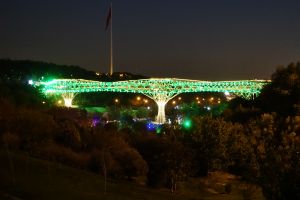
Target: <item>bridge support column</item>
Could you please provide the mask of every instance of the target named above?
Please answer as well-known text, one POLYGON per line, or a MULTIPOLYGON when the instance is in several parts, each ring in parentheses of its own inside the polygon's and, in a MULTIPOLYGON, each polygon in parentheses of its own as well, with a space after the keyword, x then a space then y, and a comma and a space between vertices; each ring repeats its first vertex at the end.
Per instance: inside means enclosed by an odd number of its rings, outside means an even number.
POLYGON ((74 98, 76 95, 75 93, 64 93, 63 92, 62 97, 64 100, 64 105, 67 107, 72 107, 72 102, 74 98))
POLYGON ((156 102, 158 106, 158 113, 156 117, 156 122, 160 124, 161 124, 165 123, 166 119, 165 114, 165 106, 167 102, 168 101, 156 101, 156 102))
POLYGON ((165 110, 165 106, 169 100, 170 100, 178 94, 170 93, 156 93, 152 94, 144 94, 155 101, 158 107, 158 113, 155 119, 156 119, 155 122, 159 124, 164 124, 166 121, 165 110))

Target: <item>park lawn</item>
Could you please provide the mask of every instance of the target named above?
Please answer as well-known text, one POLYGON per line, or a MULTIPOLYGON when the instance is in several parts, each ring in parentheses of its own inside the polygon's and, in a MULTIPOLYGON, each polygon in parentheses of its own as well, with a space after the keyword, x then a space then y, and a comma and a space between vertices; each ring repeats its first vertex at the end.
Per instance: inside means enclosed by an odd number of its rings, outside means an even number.
POLYGON ((80 107, 80 108, 84 109, 89 113, 103 113, 107 112, 107 108, 103 107, 80 107))
MULTIPOLYGON (((229 194, 222 194, 211 192, 206 188, 202 187, 197 183, 183 183, 177 192, 173 195, 168 189, 152 189, 132 182, 117 180, 108 180, 107 187, 107 194, 104 193, 104 180, 102 176, 83 170, 77 169, 54 162, 51 162, 30 157, 23 153, 7 153, 5 149, 0 149, 0 199, 4 199, 41 200, 66 200, 70 199, 74 200, 105 199, 109 200, 112 199, 116 200, 120 199, 124 200, 129 199, 142 199, 147 200, 174 199, 183 200, 188 199, 192 200, 201 199, 218 199, 222 200, 237 199, 242 199, 239 191, 234 190, 229 194)), ((255 199, 262 199, 259 193, 255 199)))

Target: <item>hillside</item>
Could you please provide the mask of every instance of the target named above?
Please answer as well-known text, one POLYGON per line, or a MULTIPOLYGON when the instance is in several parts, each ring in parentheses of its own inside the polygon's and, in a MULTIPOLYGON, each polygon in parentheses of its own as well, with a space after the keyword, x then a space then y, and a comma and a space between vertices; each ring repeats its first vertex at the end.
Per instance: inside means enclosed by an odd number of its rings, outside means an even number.
POLYGON ((26 83, 29 79, 37 80, 53 78, 77 78, 93 80, 106 81, 115 81, 122 80, 139 79, 146 78, 148 77, 140 75, 136 75, 126 72, 116 72, 111 76, 107 74, 103 73, 98 73, 76 66, 61 65, 39 61, 24 60, 20 60, 0 59, 0 81, 18 81, 26 83))
MULTIPOLYGON (((172 194, 168 189, 152 189, 136 183, 117 180, 108 180, 107 187, 107 194, 104 193, 104 181, 103 177, 86 171, 72 168, 58 163, 45 161, 30 157, 23 153, 17 153, 8 152, 4 149, 0 149, 0 199, 22 199, 39 200, 66 199, 79 200, 83 199, 87 200, 92 199, 143 199, 147 200, 174 199, 220 199, 224 200, 235 199, 243 199, 243 191, 240 187, 242 182, 234 179, 230 180, 232 185, 232 192, 229 194, 224 193, 220 186, 221 175, 216 176, 202 180, 194 181, 192 185, 182 184, 180 190, 172 194)), ((251 195, 256 199, 263 199, 260 190, 251 188, 251 192, 255 192, 255 195, 251 195)), ((245 191, 249 192, 250 190, 245 191)))

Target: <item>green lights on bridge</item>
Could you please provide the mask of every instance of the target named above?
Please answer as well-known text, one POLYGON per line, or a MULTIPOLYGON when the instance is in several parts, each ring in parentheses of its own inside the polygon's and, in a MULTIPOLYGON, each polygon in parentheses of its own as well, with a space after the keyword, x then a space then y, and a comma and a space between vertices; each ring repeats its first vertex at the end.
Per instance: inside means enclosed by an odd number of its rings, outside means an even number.
POLYGON ((258 95, 263 86, 268 83, 268 81, 262 80, 253 80, 231 81, 202 81, 179 79, 146 79, 134 80, 111 82, 102 82, 79 79, 55 79, 48 82, 43 82, 40 84, 44 85, 43 91, 46 93, 64 93, 103 92, 107 91, 112 92, 122 92, 141 93, 147 95, 159 94, 163 94, 168 96, 172 96, 175 94, 190 92, 222 92, 231 93, 248 98, 252 97, 254 95, 258 95))
POLYGON ((228 94, 234 94, 248 99, 257 96, 260 92, 264 85, 268 84, 269 81, 263 80, 251 80, 229 81, 205 81, 181 79, 169 78, 153 78, 151 79, 145 79, 109 82, 103 82, 79 79, 57 79, 47 82, 40 82, 39 84, 43 86, 43 92, 47 94, 61 94, 68 104, 67 106, 71 106, 72 99, 75 94, 89 92, 117 92, 140 93, 145 95, 154 100, 158 106, 158 114, 156 120, 159 123, 165 123, 165 106, 168 101, 180 93, 201 92, 222 92, 228 94))

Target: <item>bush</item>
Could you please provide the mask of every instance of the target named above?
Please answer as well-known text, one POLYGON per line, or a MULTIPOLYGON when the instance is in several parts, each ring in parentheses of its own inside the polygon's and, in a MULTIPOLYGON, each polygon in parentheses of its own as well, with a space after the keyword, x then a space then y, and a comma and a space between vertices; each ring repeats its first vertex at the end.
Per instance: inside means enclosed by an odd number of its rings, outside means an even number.
POLYGON ((2 141, 4 145, 5 146, 9 148, 9 149, 13 149, 15 150, 19 148, 20 143, 20 139, 18 135, 13 134, 9 132, 7 132, 2 135, 2 141))
POLYGON ((38 148, 39 155, 37 156, 41 156, 43 158, 47 158, 47 159, 56 161, 78 168, 84 169, 88 168, 89 162, 91 157, 89 154, 85 153, 78 153, 73 151, 69 148, 53 143, 49 143, 47 144, 42 146, 38 148))

